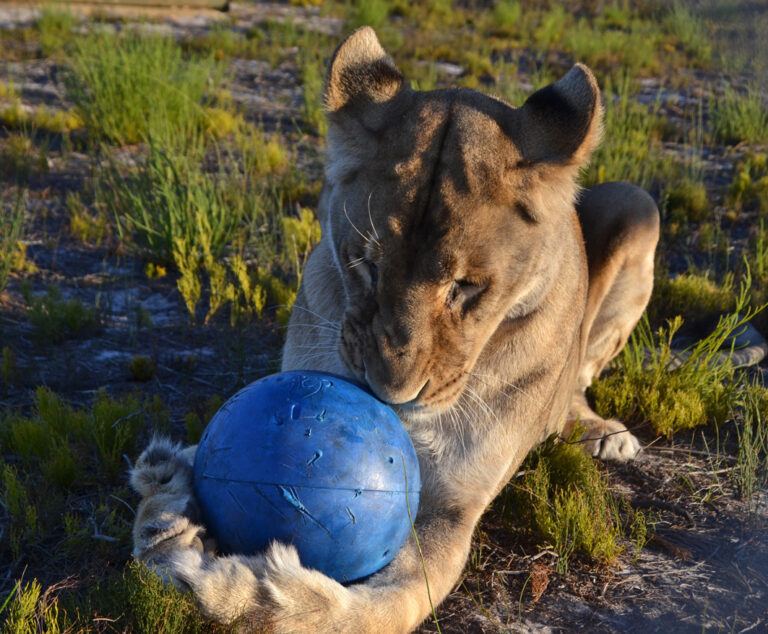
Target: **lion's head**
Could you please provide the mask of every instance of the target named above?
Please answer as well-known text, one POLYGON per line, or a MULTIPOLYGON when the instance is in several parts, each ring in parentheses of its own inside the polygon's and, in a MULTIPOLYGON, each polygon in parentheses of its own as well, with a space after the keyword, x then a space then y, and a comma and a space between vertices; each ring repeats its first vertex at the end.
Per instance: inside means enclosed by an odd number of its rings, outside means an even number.
POLYGON ((480 356, 500 329, 536 310, 542 296, 558 283, 558 238, 575 220, 573 210, 577 173, 599 141, 601 103, 595 79, 586 67, 578 65, 559 81, 536 92, 519 109, 471 90, 414 91, 410 88, 369 27, 352 33, 336 50, 327 75, 325 96, 329 122, 327 175, 320 208, 325 240, 331 241, 334 262, 342 281, 346 303, 340 339, 340 353, 344 363, 385 401, 415 411, 440 411, 455 403, 480 356))

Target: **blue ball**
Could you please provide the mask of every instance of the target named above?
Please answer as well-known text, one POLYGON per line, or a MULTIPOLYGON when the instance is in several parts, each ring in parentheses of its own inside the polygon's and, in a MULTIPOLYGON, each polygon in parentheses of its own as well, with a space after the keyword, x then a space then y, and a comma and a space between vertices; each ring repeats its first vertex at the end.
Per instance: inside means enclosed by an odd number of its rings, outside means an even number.
POLYGON ((408 434, 393 410, 356 384, 335 375, 308 371, 293 371, 268 376, 245 387, 226 402, 211 420, 200 441, 194 464, 194 487, 207 528, 225 553, 255 554, 265 549, 274 540, 296 545, 303 565, 316 569, 343 583, 366 577, 391 562, 411 532, 411 520, 415 520, 421 485, 417 457, 408 434))

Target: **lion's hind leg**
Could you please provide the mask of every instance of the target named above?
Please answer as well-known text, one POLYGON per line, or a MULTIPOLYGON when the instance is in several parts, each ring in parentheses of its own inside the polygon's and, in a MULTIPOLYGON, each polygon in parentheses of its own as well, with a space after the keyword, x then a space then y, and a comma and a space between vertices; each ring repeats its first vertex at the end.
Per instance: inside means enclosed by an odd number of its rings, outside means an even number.
POLYGON ((603 419, 590 408, 584 393, 592 381, 624 346, 646 307, 653 288, 654 255, 659 233, 659 215, 655 202, 645 191, 627 183, 607 183, 585 190, 577 207, 586 246, 589 269, 589 286, 586 312, 584 320, 585 350, 569 415, 568 432, 576 421, 587 429, 582 439, 588 452, 602 459, 624 460, 633 458, 639 450, 640 444, 619 421, 603 419))

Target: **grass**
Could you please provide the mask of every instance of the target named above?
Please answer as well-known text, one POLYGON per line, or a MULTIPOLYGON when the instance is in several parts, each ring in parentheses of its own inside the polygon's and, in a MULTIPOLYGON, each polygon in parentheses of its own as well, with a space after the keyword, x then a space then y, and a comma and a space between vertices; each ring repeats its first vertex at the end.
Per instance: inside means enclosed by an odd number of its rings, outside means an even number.
POLYGON ((768 109, 765 96, 761 91, 758 85, 754 83, 750 84, 743 90, 738 89, 729 83, 725 87, 721 97, 711 97, 709 106, 714 134, 717 139, 726 143, 735 144, 741 142, 761 144, 768 142, 768 109))
POLYGON ((765 489, 768 484, 768 390, 762 385, 756 382, 752 382, 743 390, 739 404, 742 412, 742 424, 736 428, 738 435, 738 450, 735 467, 733 474, 734 483, 741 498, 747 500, 752 500, 757 492, 765 489))
POLYGON ((633 97, 632 90, 633 80, 630 75, 625 75, 616 81, 609 79, 604 84, 604 125, 603 142, 594 155, 584 177, 585 186, 610 181, 625 180, 646 189, 666 170, 662 153, 661 134, 662 121, 658 114, 660 103, 658 99, 649 106, 641 104, 633 97))
MULTIPOLYGON (((215 626, 201 615, 189 594, 183 594, 171 586, 165 586, 156 574, 138 562, 129 562, 121 575, 115 574, 107 581, 98 583, 87 592, 79 589, 75 581, 62 582, 43 591, 37 579, 22 584, 20 580, 0 606, 0 615, 6 619, 2 632, 17 634, 39 632, 54 634, 62 632, 92 632, 103 631, 98 624, 105 622, 129 628, 132 633, 151 634, 162 632, 171 634, 202 633, 206 632, 223 633, 237 631, 235 627, 215 626)), ((252 632, 267 632, 255 622, 252 632)))
POLYGON ((10 273, 18 263, 19 251, 19 241, 23 234, 25 214, 23 191, 19 190, 13 202, 0 202, 0 249, 0 293, 4 290, 10 273))
POLYGON ((74 554, 86 548, 93 569, 80 570, 88 579, 68 579, 43 591, 40 582, 23 574, 7 594, 0 597, 0 613, 4 632, 100 631, 99 619, 136 632, 226 632, 235 630, 214 626, 201 616, 189 595, 182 595, 136 561, 117 569, 97 563, 103 558, 123 562, 129 550, 132 509, 124 500, 130 499, 124 477, 125 455, 135 456, 149 429, 167 430, 167 412, 160 400, 144 400, 137 397, 114 399, 101 391, 91 405, 77 410, 43 387, 35 392, 33 412, 26 416, 4 412, 0 417, 0 499, 7 515, 6 534, 0 544, 0 555, 7 560, 37 567, 50 561, 69 561, 74 554))
POLYGON ((48 145, 44 142, 38 144, 34 143, 34 132, 25 126, 20 131, 9 133, 0 147, 0 178, 15 184, 27 184, 35 177, 46 173, 48 169, 48 145))
POLYGON ((549 548, 558 555, 557 570, 559 574, 567 574, 569 563, 574 557, 605 566, 612 564, 625 548, 627 539, 632 541, 639 552, 647 540, 649 528, 642 513, 633 510, 610 491, 605 475, 594 460, 586 455, 579 445, 551 439, 532 452, 521 468, 522 477, 517 478, 508 485, 500 497, 504 515, 512 527, 524 526, 538 541, 541 549, 549 548))
POLYGON ((104 213, 91 214, 77 192, 70 192, 66 195, 65 203, 69 219, 69 228, 71 235, 84 244, 92 244, 99 245, 109 232, 108 222, 104 213))
POLYGON ((164 148, 188 149, 198 144, 198 137, 210 129, 211 123, 205 108, 214 105, 214 95, 222 78, 221 69, 212 58, 185 59, 179 46, 171 38, 158 36, 142 36, 128 30, 121 35, 93 34, 76 40, 71 59, 71 71, 68 77, 68 94, 75 104, 76 112, 94 138, 121 145, 150 140, 164 148))
POLYGON ((223 171, 212 173, 206 172, 198 160, 182 152, 173 152, 153 143, 149 147, 146 159, 133 174, 124 175, 124 170, 116 164, 109 165, 102 174, 99 184, 99 202, 103 207, 112 211, 119 235, 134 251, 159 264, 178 263, 180 251, 207 249, 214 258, 219 258, 224 247, 232 241, 239 227, 257 216, 261 207, 258 195, 247 188, 247 182, 223 171))
POLYGON ((44 344, 60 344, 67 340, 91 336, 102 328, 102 312, 99 306, 87 306, 80 300, 76 298, 62 299, 57 286, 50 286, 45 294, 33 295, 28 285, 21 289, 27 303, 29 319, 37 339, 44 344))
POLYGON ((741 211, 757 210, 761 216, 765 217, 768 213, 768 155, 762 151, 755 153, 748 153, 737 165, 734 176, 726 197, 726 202, 734 212, 729 218, 737 219, 741 211))
POLYGON ((79 20, 71 12, 48 5, 43 7, 35 25, 39 33, 39 42, 42 55, 47 56, 62 52, 75 38, 73 30, 79 20))
POLYGON ((678 1, 673 3, 671 10, 665 16, 662 23, 666 31, 677 39, 678 44, 690 57, 701 65, 708 65, 712 57, 711 35, 707 32, 707 28, 701 19, 688 8, 684 3, 678 1))
POLYGON ((673 338, 684 322, 679 315, 654 333, 647 318, 643 318, 615 363, 614 372, 595 380, 590 391, 598 413, 606 417, 616 417, 630 425, 650 424, 655 433, 671 437, 674 433, 710 423, 716 426, 735 415, 741 393, 738 387, 736 372, 728 356, 729 342, 742 326, 764 308, 749 308, 751 281, 748 276, 741 284, 732 313, 720 317, 713 331, 683 351, 676 351, 673 346, 673 338), (723 351, 727 358, 721 358, 723 351))
POLYGON ((662 270, 656 276, 653 293, 648 308, 648 320, 653 329, 663 326, 666 319, 671 315, 682 317, 687 328, 695 333, 706 334, 703 330, 713 325, 720 315, 734 311, 737 299, 733 275, 728 275, 719 283, 714 282, 709 275, 690 271, 671 278, 666 271, 662 270))
POLYGON ((15 129, 37 131, 58 134, 69 132, 83 127, 83 122, 73 109, 63 110, 59 109, 55 110, 43 105, 26 110, 19 99, 13 99, 0 106, 0 124, 9 129, 15 129))

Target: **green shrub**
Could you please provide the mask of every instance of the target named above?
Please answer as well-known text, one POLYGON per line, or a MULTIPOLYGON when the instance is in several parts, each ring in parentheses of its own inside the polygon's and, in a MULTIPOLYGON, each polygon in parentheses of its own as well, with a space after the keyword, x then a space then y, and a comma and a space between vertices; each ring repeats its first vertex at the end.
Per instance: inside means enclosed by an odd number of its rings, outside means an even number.
POLYGON ((107 219, 103 213, 92 215, 82 202, 79 194, 75 192, 71 192, 66 195, 65 204, 69 219, 69 227, 71 235, 84 244, 100 244, 102 240, 107 232, 107 219))
POLYGON ((19 191, 14 202, 10 204, 0 201, 0 293, 4 290, 10 273, 18 259, 19 248, 18 243, 23 233, 25 209, 23 192, 19 191))
POLYGON ((98 305, 94 306, 87 306, 78 298, 61 299, 58 287, 50 286, 45 294, 33 296, 28 286, 22 290, 29 309, 29 319, 39 340, 46 343, 60 344, 66 340, 86 337, 95 334, 102 328, 102 316, 98 305))
POLYGON ((74 39, 73 30, 78 20, 71 12, 48 6, 44 6, 36 23, 39 34, 39 39, 41 51, 45 56, 61 51, 74 39))
POLYGON ((144 355, 134 355, 129 364, 129 369, 132 380, 142 382, 146 382, 150 380, 155 376, 156 368, 154 362, 148 357, 144 355))
POLYGON ((745 91, 741 91, 728 84, 725 88, 721 98, 711 97, 709 107, 712 128, 716 138, 727 143, 734 143, 743 142, 760 144, 768 142, 768 107, 757 84, 750 84, 745 91))
POLYGON ((3 506, 8 515, 9 531, 8 539, 13 558, 18 559, 23 551, 23 545, 28 541, 35 541, 39 532, 37 507, 29 499, 26 488, 27 482, 20 477, 15 467, 0 462, 0 494, 2 498, 3 506))
POLYGON ((604 89, 604 105, 605 109, 603 142, 593 156, 584 177, 585 184, 590 185, 610 181, 622 180, 630 182, 640 187, 647 188, 664 170, 664 162, 661 152, 662 147, 659 132, 661 123, 658 111, 660 104, 658 100, 650 107, 637 102, 631 92, 632 79, 627 75, 623 75, 616 84, 610 78, 606 81, 604 89))
POLYGON ((732 473, 733 481, 740 497, 745 500, 751 500, 758 491, 764 490, 768 482, 768 389, 756 381, 747 385, 741 393, 739 404, 743 419, 736 427, 739 441, 735 467, 732 473))
POLYGON ((48 593, 42 593, 42 588, 36 578, 22 586, 20 579, 0 605, 0 617, 4 617, 4 623, 1 630, 3 634, 34 634, 39 631, 48 634, 59 634, 62 629, 59 621, 60 617, 57 600, 48 593))
POLYGON ((629 425, 650 423, 656 433, 670 436, 679 431, 711 423, 718 426, 734 414, 738 402, 739 392, 735 376, 736 371, 728 356, 728 343, 739 329, 762 309, 752 309, 747 306, 751 281, 748 274, 741 286, 732 313, 721 317, 712 333, 680 353, 673 352, 672 339, 683 323, 679 316, 654 333, 645 315, 614 363, 613 372, 594 381, 589 391, 597 412, 604 417, 617 417, 629 425), (724 351, 727 358, 721 358, 724 351))
POLYGON ((216 63, 210 59, 184 60, 181 49, 172 38, 156 36, 141 36, 129 29, 119 35, 93 34, 77 39, 71 59, 71 71, 68 77, 68 95, 75 104, 77 113, 95 138, 121 144, 150 140, 164 148, 187 148, 195 145, 199 136, 210 127, 205 106, 212 105, 211 86, 217 87, 222 75, 216 63))
POLYGON ((347 25, 349 30, 366 25, 376 28, 383 26, 386 22, 392 9, 393 4, 391 0, 352 0, 351 5, 351 14, 347 25))
MULTIPOLYGON (((85 590, 80 590, 76 583, 64 581, 43 591, 37 578, 23 585, 20 580, 6 597, 0 597, 0 616, 4 618, 3 634, 32 634, 36 632, 55 634, 62 632, 90 632, 103 631, 98 622, 119 623, 122 631, 150 634, 161 632, 170 634, 225 633, 238 631, 240 623, 224 626, 210 622, 198 610, 190 593, 181 593, 171 584, 166 584, 142 563, 131 560, 121 573, 110 575, 107 579, 98 581, 85 590)), ((246 625, 256 634, 269 632, 267 625, 254 620, 246 625)))
POLYGON ((197 264, 202 260, 202 252, 206 249, 217 259, 243 223, 258 215, 261 209, 258 193, 250 188, 248 182, 237 173, 229 174, 222 169, 215 173, 206 172, 198 160, 182 152, 174 152, 152 143, 146 160, 134 174, 126 176, 117 165, 111 164, 99 175, 98 196, 101 203, 114 214, 119 235, 134 251, 158 264, 175 264, 180 271, 188 262, 180 262, 180 257, 189 254, 197 264))
POLYGON ((684 222, 700 222, 705 219, 711 210, 708 194, 704 183, 686 178, 666 190, 666 210, 670 215, 673 221, 684 222))
POLYGON ((652 296, 648 306, 648 317, 651 327, 655 329, 664 324, 666 318, 678 315, 682 316, 687 327, 695 331, 700 331, 716 322, 719 316, 734 310, 737 297, 732 274, 726 275, 723 281, 717 285, 708 275, 690 272, 671 278, 662 269, 656 277, 652 296))
POLYGON ((666 14, 663 20, 663 25, 667 33, 675 37, 682 48, 691 58, 695 62, 704 65, 708 64, 712 55, 712 49, 711 38, 703 22, 680 1, 674 3, 670 12, 666 14))
POLYGON ((608 565, 624 550, 623 537, 631 538, 639 549, 646 541, 648 528, 643 515, 622 504, 610 491, 605 477, 594 460, 585 454, 579 445, 563 442, 551 438, 529 455, 521 468, 523 475, 508 485, 502 495, 506 519, 514 526, 523 526, 539 539, 541 548, 551 548, 558 556, 558 572, 566 575, 570 559, 576 555, 593 563, 608 565), (623 510, 629 519, 626 529, 621 516, 623 510))
POLYGON ((318 54, 314 48, 308 48, 301 53, 300 60, 300 68, 303 96, 302 117, 319 136, 325 136, 328 127, 323 105, 323 86, 326 64, 324 57, 318 54))

